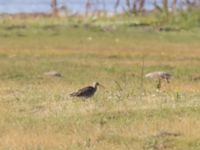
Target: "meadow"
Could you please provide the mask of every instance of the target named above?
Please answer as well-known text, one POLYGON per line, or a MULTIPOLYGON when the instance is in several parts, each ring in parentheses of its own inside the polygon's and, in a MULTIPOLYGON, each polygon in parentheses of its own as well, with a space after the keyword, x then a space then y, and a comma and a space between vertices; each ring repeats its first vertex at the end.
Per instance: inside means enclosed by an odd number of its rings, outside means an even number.
POLYGON ((0 144, 0 149, 5 150, 86 150, 128 150, 200 150, 200 144, 200 101, 200 31, 197 27, 190 30, 179 29, 171 31, 159 30, 155 27, 145 24, 138 26, 138 22, 133 20, 122 25, 119 20, 112 24, 108 21, 100 22, 89 22, 59 19, 31 18, 33 19, 1 19, 0 24, 0 144), (91 83, 97 81, 105 86, 105 89, 99 88, 95 96, 86 101, 76 98, 69 97, 69 93, 91 83), (156 80, 147 79, 143 77, 146 73, 159 70, 169 72, 174 76, 169 84, 164 82, 160 91, 156 89, 156 80), (44 73, 52 70, 60 72, 63 76, 59 77, 46 76, 44 73))

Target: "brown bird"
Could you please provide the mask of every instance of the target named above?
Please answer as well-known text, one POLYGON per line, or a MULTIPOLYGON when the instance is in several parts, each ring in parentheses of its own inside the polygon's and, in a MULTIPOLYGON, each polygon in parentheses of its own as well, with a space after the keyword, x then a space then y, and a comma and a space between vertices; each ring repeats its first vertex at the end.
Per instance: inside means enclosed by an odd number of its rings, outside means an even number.
POLYGON ((82 88, 77 91, 70 94, 70 96, 75 97, 89 98, 93 96, 94 95, 96 91, 98 86, 102 86, 103 87, 102 85, 97 82, 95 82, 94 81, 93 86, 89 86, 82 88))

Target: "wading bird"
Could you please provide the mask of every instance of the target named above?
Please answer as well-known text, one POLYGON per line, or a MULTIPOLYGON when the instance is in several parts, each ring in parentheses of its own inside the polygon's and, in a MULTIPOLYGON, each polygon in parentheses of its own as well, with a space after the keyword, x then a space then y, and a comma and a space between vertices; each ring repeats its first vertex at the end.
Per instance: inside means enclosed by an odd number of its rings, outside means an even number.
POLYGON ((94 95, 96 91, 98 86, 102 86, 103 87, 102 85, 97 82, 95 82, 94 81, 93 86, 89 86, 82 88, 77 91, 70 94, 70 96, 75 97, 89 98, 93 96, 94 95))
POLYGON ((168 84, 169 82, 170 84, 170 80, 172 76, 170 73, 162 71, 157 71, 159 72, 152 72, 145 75, 146 78, 149 78, 158 79, 157 89, 160 89, 161 87, 161 82, 162 80, 166 80, 168 84))

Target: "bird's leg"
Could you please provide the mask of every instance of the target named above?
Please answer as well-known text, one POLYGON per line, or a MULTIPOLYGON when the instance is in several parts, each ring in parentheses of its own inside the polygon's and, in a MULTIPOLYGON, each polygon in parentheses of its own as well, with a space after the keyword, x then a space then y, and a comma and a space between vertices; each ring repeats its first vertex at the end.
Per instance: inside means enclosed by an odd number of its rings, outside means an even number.
POLYGON ((83 97, 81 99, 82 101, 86 101, 87 98, 83 97))
POLYGON ((161 79, 158 80, 157 89, 159 90, 161 87, 161 79))
POLYGON ((169 78, 166 78, 167 83, 171 83, 170 82, 169 78))

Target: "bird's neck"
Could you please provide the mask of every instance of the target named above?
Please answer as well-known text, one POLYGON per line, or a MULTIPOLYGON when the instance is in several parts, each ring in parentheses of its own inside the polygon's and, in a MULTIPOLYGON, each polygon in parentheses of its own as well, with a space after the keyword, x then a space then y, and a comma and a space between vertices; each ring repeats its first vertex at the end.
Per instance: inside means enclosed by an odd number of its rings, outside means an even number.
POLYGON ((94 87, 96 90, 98 86, 96 85, 94 85, 94 87))

